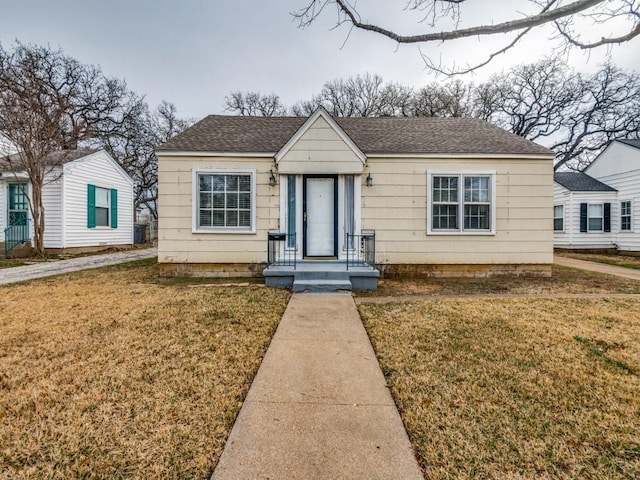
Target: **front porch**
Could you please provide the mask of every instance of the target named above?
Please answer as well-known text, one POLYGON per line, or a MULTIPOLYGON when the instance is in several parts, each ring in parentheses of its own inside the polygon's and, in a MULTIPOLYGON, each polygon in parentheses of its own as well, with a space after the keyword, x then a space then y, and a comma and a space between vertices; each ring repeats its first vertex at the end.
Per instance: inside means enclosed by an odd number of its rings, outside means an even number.
POLYGON ((350 266, 347 270, 347 260, 298 260, 295 265, 284 265, 274 264, 267 267, 263 272, 265 280, 265 285, 270 287, 291 288, 295 292, 310 292, 319 293, 356 290, 361 291, 376 290, 379 271, 373 266, 368 265, 356 266, 350 266))
POLYGON ((375 261, 375 231, 363 231, 358 235, 346 234, 344 258, 311 259, 298 257, 300 253, 297 248, 296 235, 282 232, 269 232, 268 237, 268 253, 267 266, 264 270, 265 285, 270 287, 291 288, 295 292, 312 292, 321 293, 352 290, 367 291, 376 289, 379 272, 376 268, 375 261))

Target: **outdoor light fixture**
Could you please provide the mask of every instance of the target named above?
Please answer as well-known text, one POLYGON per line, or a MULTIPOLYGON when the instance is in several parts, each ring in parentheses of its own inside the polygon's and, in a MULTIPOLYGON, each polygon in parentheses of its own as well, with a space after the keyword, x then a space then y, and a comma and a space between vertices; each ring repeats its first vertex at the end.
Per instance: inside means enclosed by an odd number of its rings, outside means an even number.
POLYGON ((270 186, 274 186, 278 183, 277 182, 276 178, 272 169, 270 171, 269 184, 270 186))
POLYGON ((373 184, 373 179, 370 173, 368 173, 368 176, 366 178, 366 185, 367 187, 371 187, 373 184))

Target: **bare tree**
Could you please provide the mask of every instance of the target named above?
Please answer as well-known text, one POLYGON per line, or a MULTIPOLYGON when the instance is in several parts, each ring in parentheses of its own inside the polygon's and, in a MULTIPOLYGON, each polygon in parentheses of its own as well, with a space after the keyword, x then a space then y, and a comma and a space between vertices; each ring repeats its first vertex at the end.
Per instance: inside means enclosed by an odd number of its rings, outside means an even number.
POLYGON ((609 64, 604 64, 599 71, 591 75, 578 74, 557 58, 548 58, 532 64, 517 66, 506 72, 492 76, 489 81, 476 87, 474 98, 474 114, 511 132, 546 145, 557 153, 555 168, 567 167, 578 169, 585 167, 611 140, 637 136, 640 125, 640 77, 636 73, 623 71, 609 64))
POLYGON ((385 84, 381 76, 367 73, 367 74, 329 81, 324 84, 319 94, 315 95, 309 100, 299 102, 292 107, 291 112, 295 115, 309 115, 320 105, 332 115, 338 117, 404 116, 410 115, 413 92, 411 88, 395 84, 385 84))
POLYGON ((624 138, 640 138, 640 77, 637 73, 624 71, 610 64, 605 64, 600 71, 582 80, 579 100, 575 109, 566 116, 563 122, 562 136, 549 145, 557 154, 555 168, 566 166, 577 169, 585 168, 612 140, 624 138))
POLYGON ((413 101, 412 116, 441 117, 454 117, 469 116, 471 113, 471 97, 473 90, 473 84, 466 84, 460 80, 457 80, 444 84, 433 82, 417 90, 413 97, 413 101))
POLYGON ((565 119, 575 112, 581 97, 582 78, 557 57, 549 57, 535 63, 516 66, 505 73, 493 75, 488 81, 477 88, 475 98, 475 105, 478 116, 516 134, 532 140, 537 140, 555 135, 564 128, 565 119))
MULTIPOLYGON (((303 8, 292 13, 301 27, 307 27, 331 5, 337 13, 337 25, 348 24, 355 28, 384 36, 398 43, 438 44, 443 42, 473 37, 511 34, 503 46, 490 53, 487 58, 475 64, 460 68, 443 66, 435 63, 431 56, 423 55, 427 66, 439 72, 451 75, 470 72, 489 63, 497 56, 511 49, 535 27, 551 25, 564 48, 574 47, 584 49, 607 47, 629 41, 640 34, 640 0, 575 0, 568 2, 557 0, 529 0, 533 10, 525 14, 515 4, 508 20, 496 23, 478 23, 466 28, 459 28, 462 10, 469 4, 468 0, 407 0, 406 9, 422 11, 424 15, 422 25, 426 26, 426 33, 406 35, 380 25, 364 22, 353 0, 312 0, 303 8), (590 24, 589 36, 580 33, 577 24, 590 24), (453 27, 443 29, 441 24, 453 18, 453 27)), ((495 2, 487 2, 487 8, 496 8, 495 2)), ((499 6, 503 11, 506 3, 499 6)))
POLYGON ((136 210, 141 206, 146 208, 153 218, 157 219, 158 165, 157 157, 155 152, 156 148, 187 128, 192 124, 193 120, 180 118, 177 114, 177 110, 174 104, 164 101, 152 112, 146 103, 140 103, 137 107, 135 114, 130 115, 116 132, 111 132, 96 139, 97 145, 106 148, 110 153, 135 181, 136 185, 134 204, 136 210))
POLYGON ((286 114, 286 109, 282 104, 278 95, 274 94, 262 94, 258 92, 247 92, 235 91, 226 96, 224 100, 224 106, 226 111, 231 111, 243 116, 282 116, 286 114))
POLYGON ((53 181, 69 150, 77 147, 79 143, 94 137, 100 132, 114 131, 121 121, 129 115, 129 109, 137 103, 123 82, 105 77, 97 67, 84 65, 56 50, 46 47, 34 46, 17 43, 12 51, 7 51, 0 45, 0 130, 19 152, 3 159, 12 172, 25 172, 31 186, 28 202, 33 224, 33 241, 35 253, 41 256, 44 252, 44 210, 42 192, 45 182, 53 181))

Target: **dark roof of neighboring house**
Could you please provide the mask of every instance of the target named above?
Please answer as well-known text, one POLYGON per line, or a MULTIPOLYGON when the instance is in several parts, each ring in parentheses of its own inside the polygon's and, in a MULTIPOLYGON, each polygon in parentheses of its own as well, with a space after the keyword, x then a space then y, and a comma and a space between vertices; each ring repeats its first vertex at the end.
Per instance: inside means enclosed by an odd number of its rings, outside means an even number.
POLYGON ((554 175, 554 181, 571 191, 578 191, 583 192, 592 191, 596 192, 597 191, 603 192, 604 191, 615 191, 617 190, 582 172, 556 172, 554 175))
MULTIPOLYGON (((81 149, 53 151, 47 158, 47 164, 52 166, 65 164, 94 153, 100 150, 96 149, 82 148, 81 149)), ((13 154, 11 155, 0 158, 0 169, 7 170, 11 169, 14 170, 20 170, 23 168, 19 165, 20 159, 20 154, 13 154), (11 167, 9 160, 11 160, 13 164, 11 167)))
POLYGON ((619 139, 618 141, 622 143, 636 148, 640 148, 640 139, 619 139))
MULTIPOLYGON (((382 117, 340 117, 334 119, 345 132, 365 154, 531 154, 553 155, 551 150, 476 118, 438 118, 422 117, 418 118, 382 117)), ((158 148, 159 151, 181 151, 247 153, 277 153, 305 122, 308 117, 258 117, 210 115, 158 148)))

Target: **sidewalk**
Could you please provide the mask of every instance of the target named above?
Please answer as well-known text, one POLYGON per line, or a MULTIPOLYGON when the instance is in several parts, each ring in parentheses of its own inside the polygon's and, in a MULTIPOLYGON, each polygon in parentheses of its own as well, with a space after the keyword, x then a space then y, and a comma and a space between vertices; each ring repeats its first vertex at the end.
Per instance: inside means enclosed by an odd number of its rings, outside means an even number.
POLYGON ((44 262, 23 266, 0 269, 0 285, 18 282, 82 270, 117 264, 135 260, 150 258, 157 256, 157 248, 150 248, 146 249, 137 249, 124 251, 120 252, 86 256, 69 259, 48 262, 44 262))
POLYGON ((554 258, 554 263, 561 266, 576 268, 596 272, 608 274, 640 281, 640 270, 636 269, 622 267, 587 261, 555 255, 554 258))
POLYGON ((287 479, 422 480, 423 476, 417 464, 405 430, 351 296, 335 295, 294 294, 291 299, 236 421, 212 480, 287 479))

